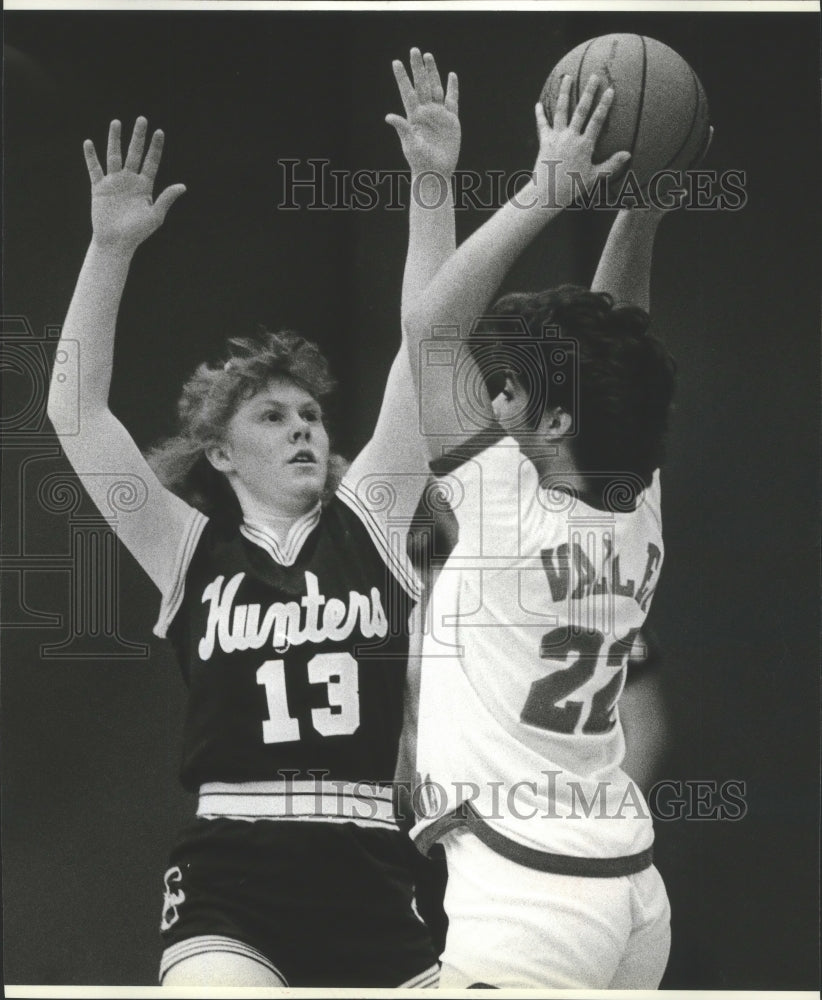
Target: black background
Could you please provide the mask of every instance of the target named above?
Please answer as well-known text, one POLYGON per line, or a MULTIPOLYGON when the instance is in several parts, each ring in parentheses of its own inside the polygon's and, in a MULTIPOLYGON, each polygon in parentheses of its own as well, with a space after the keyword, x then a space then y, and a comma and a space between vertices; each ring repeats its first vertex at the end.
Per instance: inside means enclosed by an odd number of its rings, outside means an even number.
MULTIPOLYGON (((351 456, 367 439, 395 347, 407 223, 403 211, 277 211, 283 181, 277 158, 327 157, 334 169, 403 169, 399 145, 382 116, 400 110, 389 62, 418 43, 461 76, 464 169, 528 169, 535 151, 532 105, 553 63, 584 38, 613 31, 642 32, 672 45, 695 67, 709 96, 716 137, 707 167, 746 170, 748 203, 740 212, 682 212, 665 221, 657 246, 653 293, 654 324, 680 362, 678 404, 665 481, 666 563, 652 616, 666 653, 664 684, 673 726, 666 778, 745 781, 748 814, 739 822, 657 822, 657 857, 673 906, 673 951, 663 985, 669 988, 806 989, 818 987, 818 815, 817 468, 819 209, 818 19, 812 15, 465 13, 6 13, 5 315, 27 317, 36 338, 63 318, 90 233, 82 138, 104 147, 108 119, 145 114, 168 135, 160 183, 185 182, 189 190, 133 264, 119 324, 112 406, 143 446, 168 429, 177 389, 186 373, 229 335, 251 333, 258 322, 296 328, 325 346, 341 383, 334 423, 337 446, 351 456)), ((63 616, 52 628, 5 629, 3 655, 3 841, 5 982, 155 984, 162 874, 171 837, 194 807, 175 784, 184 689, 168 648, 155 641, 144 659, 44 659, 39 651, 67 636, 69 575, 28 562, 24 574, 7 561, 5 622, 20 622, 39 612, 63 616)), ((38 481, 67 469, 46 426, 32 439, 43 456, 20 471, 28 446, 4 448, 4 551, 46 555, 67 550, 67 517, 45 511, 36 498, 38 481)), ((522 258, 506 288, 589 281, 611 216, 567 214, 522 258)), ((132 643, 145 642, 156 611, 156 594, 126 553, 120 553, 119 634, 132 643)), ((13 365, 5 373, 8 413, 40 389, 13 365)), ((468 209, 457 218, 460 239, 475 229, 488 213, 468 209)))

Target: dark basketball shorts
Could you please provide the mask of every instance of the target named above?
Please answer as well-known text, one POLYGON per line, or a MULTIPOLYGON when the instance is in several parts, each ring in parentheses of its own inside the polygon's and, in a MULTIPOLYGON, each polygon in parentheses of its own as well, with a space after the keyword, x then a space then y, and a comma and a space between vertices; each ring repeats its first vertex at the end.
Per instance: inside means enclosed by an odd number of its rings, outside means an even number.
POLYGON ((165 948, 160 978, 177 962, 209 944, 191 939, 211 937, 219 949, 247 955, 271 967, 287 985, 298 987, 384 987, 436 985, 437 963, 429 933, 416 911, 411 870, 413 844, 398 830, 364 828, 353 823, 303 822, 199 818, 183 831, 171 853, 160 930, 165 948))

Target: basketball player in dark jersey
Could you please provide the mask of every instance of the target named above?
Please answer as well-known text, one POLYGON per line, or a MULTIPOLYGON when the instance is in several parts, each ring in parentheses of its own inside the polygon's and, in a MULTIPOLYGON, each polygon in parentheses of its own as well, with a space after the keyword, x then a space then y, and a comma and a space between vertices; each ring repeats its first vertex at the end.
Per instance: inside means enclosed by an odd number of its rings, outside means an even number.
MULTIPOLYGON (((435 985, 438 969, 427 930, 415 909, 408 842, 395 820, 391 788, 402 721, 409 613, 419 593, 405 553, 405 534, 427 474, 427 452, 415 430, 418 414, 409 361, 415 345, 399 345, 373 437, 343 476, 341 459, 331 454, 321 404, 333 383, 317 347, 291 332, 231 341, 220 363, 200 366, 182 390, 178 433, 145 459, 108 406, 116 317, 133 253, 159 226, 185 187, 174 184, 152 199, 164 138, 158 130, 147 143, 147 121, 138 117, 123 161, 119 121, 110 124, 105 172, 90 141, 84 146, 91 183, 93 236, 62 331, 49 398, 49 415, 66 453, 89 494, 160 591, 162 604, 154 632, 174 643, 189 690, 181 777, 186 788, 200 793, 196 820, 177 840, 165 878, 161 927, 165 946, 159 975, 164 985, 379 987, 435 985), (140 478, 142 493, 132 511, 112 517, 108 491, 124 473, 140 478), (75 371, 66 362, 77 345, 80 362, 75 371)), ((456 80, 444 94, 433 60, 414 51, 411 61, 419 103, 404 125, 410 143, 422 145, 441 120, 456 118, 456 80)), ((406 270, 403 295, 423 287, 454 246, 446 241, 442 251, 406 270)), ((459 134, 444 155, 456 162, 459 134)))

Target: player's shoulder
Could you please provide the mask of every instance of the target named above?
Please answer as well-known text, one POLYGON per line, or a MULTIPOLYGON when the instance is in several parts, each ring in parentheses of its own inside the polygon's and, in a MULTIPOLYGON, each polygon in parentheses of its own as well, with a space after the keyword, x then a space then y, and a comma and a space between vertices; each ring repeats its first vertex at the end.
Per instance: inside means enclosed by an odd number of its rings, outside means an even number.
POLYGON ((517 441, 499 428, 492 428, 468 440, 458 448, 453 449, 431 463, 431 470, 436 477, 443 479, 453 478, 462 483, 482 482, 485 488, 490 487, 498 489, 508 486, 514 488, 529 467, 529 461, 523 454, 517 441))
POLYGON ((661 469, 657 468, 652 474, 651 481, 645 489, 641 496, 641 499, 644 505, 653 512, 658 520, 661 507, 661 469))
POLYGON ((187 594, 191 594, 191 587, 186 585, 190 578, 195 575, 199 567, 209 560, 209 553, 213 544, 212 538, 215 525, 214 521, 198 510, 192 508, 191 515, 179 541, 173 564, 173 572, 168 586, 162 591, 158 617, 153 629, 154 634, 164 639, 187 594))
POLYGON ((498 424, 492 424, 458 444, 448 449, 430 462, 430 469, 434 476, 441 477, 456 473, 467 464, 472 462, 487 461, 495 446, 507 437, 504 430, 498 424))
POLYGON ((387 566, 404 591, 415 601, 421 598, 421 586, 407 553, 406 536, 407 526, 398 522, 395 526, 390 520, 378 515, 393 503, 393 494, 388 484, 381 482, 362 492, 355 489, 344 478, 323 510, 323 529, 325 537, 330 540, 329 546, 350 563, 361 565, 387 566))
POLYGON ((187 570, 190 574, 209 569, 215 564, 234 561, 242 550, 241 522, 219 517, 206 518, 204 515, 200 524, 199 534, 188 561, 187 570))

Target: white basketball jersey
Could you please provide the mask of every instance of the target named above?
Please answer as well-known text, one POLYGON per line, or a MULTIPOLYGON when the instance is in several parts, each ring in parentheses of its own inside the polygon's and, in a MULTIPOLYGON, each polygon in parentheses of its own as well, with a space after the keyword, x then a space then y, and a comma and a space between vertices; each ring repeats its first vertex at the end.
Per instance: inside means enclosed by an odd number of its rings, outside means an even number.
POLYGON ((417 823, 412 834, 424 849, 446 830, 454 810, 466 800, 486 823, 511 840, 538 850, 581 857, 617 857, 645 850, 654 840, 650 815, 640 791, 620 768, 625 744, 616 705, 626 676, 628 656, 646 617, 657 582, 663 555, 658 471, 648 490, 613 487, 605 495, 607 510, 591 506, 569 491, 541 487, 535 467, 508 436, 463 464, 445 480, 459 527, 459 540, 434 586, 423 644, 417 758, 417 823))

